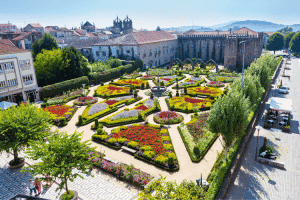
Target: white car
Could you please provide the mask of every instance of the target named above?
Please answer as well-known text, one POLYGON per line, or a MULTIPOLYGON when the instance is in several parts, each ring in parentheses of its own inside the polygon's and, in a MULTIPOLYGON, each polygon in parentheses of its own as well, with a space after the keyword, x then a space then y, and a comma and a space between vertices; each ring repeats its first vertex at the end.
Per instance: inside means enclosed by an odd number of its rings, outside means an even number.
POLYGON ((288 92, 288 90, 281 87, 280 89, 279 87, 279 93, 287 94, 288 92))

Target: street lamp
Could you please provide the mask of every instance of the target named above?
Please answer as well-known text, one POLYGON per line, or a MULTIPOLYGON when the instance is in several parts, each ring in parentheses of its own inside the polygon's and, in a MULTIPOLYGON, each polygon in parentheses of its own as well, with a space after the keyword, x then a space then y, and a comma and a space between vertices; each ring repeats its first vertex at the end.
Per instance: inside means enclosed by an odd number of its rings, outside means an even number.
POLYGON ((247 41, 242 41, 238 43, 240 44, 244 44, 243 58, 243 62, 242 75, 242 90, 243 88, 243 78, 244 68, 244 64, 245 50, 245 45, 247 41))
POLYGON ((258 130, 257 141, 256 147, 255 160, 257 160, 258 144, 259 133, 260 129, 263 129, 261 128, 263 127, 259 126, 254 127, 258 130))
POLYGON ((83 88, 83 94, 85 97, 85 85, 87 84, 82 84, 83 88))

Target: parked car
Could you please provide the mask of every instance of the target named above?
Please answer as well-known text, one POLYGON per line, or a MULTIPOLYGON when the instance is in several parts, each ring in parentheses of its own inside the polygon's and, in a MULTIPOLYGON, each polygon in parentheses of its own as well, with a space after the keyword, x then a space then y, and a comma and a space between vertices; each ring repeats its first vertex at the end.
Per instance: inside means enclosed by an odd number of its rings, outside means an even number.
POLYGON ((289 90, 289 88, 285 86, 282 86, 278 89, 282 89, 289 90))
POLYGON ((277 158, 275 154, 274 153, 270 153, 267 151, 265 151, 259 154, 260 157, 274 160, 277 158))
POLYGON ((278 90, 279 93, 287 94, 288 92, 288 90, 287 89, 279 88, 279 92, 278 90))

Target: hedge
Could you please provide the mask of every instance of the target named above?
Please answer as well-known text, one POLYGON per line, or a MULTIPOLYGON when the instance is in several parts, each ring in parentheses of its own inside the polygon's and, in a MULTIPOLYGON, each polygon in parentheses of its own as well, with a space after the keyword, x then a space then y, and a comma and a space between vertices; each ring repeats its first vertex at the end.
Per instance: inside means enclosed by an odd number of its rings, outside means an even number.
POLYGON ((65 92, 73 89, 77 89, 82 87, 82 83, 83 84, 89 85, 89 80, 87 76, 83 76, 81 77, 61 82, 46 86, 44 86, 40 92, 41 99, 54 97, 55 96, 61 95, 65 92))

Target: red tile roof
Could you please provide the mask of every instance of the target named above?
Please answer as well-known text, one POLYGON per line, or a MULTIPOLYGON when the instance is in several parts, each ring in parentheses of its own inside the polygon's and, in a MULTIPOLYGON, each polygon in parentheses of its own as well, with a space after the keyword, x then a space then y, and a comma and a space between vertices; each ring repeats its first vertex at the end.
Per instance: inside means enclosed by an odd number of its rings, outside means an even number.
POLYGON ((12 40, 19 41, 17 40, 22 40, 23 38, 27 36, 31 33, 33 32, 22 32, 20 35, 12 39, 12 40))
POLYGON ((51 27, 48 27, 44 29, 46 30, 44 31, 53 32, 58 31, 56 30, 51 27))
POLYGON ((38 23, 29 23, 32 27, 37 28, 43 28, 43 26, 42 26, 38 23))
POLYGON ((169 33, 165 31, 143 31, 141 32, 135 32, 131 33, 134 38, 138 44, 143 44, 148 43, 159 42, 163 41, 176 40, 176 37, 169 33))
POLYGON ((0 54, 5 54, 16 53, 27 52, 29 51, 25 49, 21 49, 15 46, 10 40, 4 39, 0 39, 0 54))

